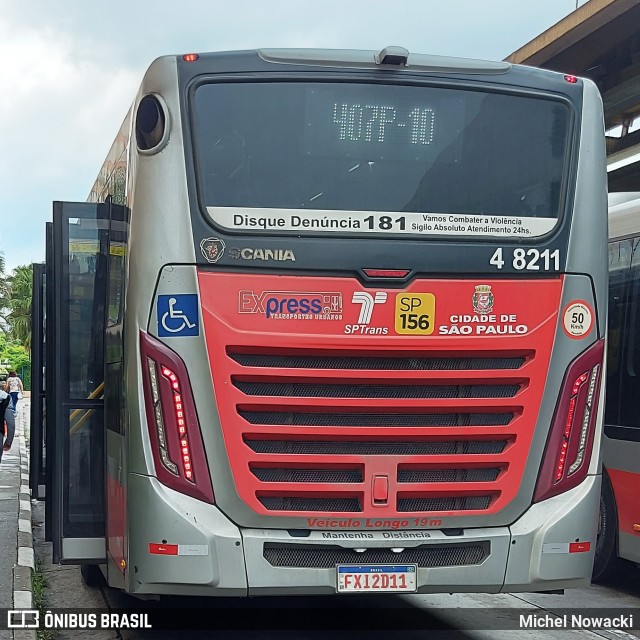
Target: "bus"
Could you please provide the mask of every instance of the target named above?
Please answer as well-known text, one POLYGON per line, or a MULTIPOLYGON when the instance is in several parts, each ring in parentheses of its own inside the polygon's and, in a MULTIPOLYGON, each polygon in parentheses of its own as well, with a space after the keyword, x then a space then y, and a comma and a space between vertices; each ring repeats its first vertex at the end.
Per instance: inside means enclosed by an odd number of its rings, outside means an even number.
POLYGON ((46 531, 57 562, 81 564, 87 582, 102 574, 109 585, 142 597, 169 595, 234 596, 310 594, 551 591, 587 585, 592 574, 601 482, 602 378, 607 296, 606 175, 602 102, 589 79, 499 62, 421 55, 393 46, 377 51, 272 49, 165 56, 151 64, 85 203, 55 201, 47 234, 47 260, 39 284, 42 317, 33 340, 43 375, 34 382, 33 487, 46 501, 46 531))
POLYGON ((602 455, 603 459, 603 474, 599 532, 597 540, 593 579, 601 583, 618 576, 630 565, 624 560, 640 564, 640 517, 637 498, 640 491, 640 418, 635 394, 640 387, 636 382, 640 369, 640 345, 636 345, 640 320, 640 192, 617 192, 609 194, 609 288, 606 393, 602 455))

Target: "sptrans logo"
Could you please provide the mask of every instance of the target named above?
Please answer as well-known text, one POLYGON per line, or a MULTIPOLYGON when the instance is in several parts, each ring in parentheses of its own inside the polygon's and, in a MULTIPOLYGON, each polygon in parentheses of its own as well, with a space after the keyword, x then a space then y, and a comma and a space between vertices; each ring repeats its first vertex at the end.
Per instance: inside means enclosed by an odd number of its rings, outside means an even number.
POLYGON ((373 327, 369 326, 371 322, 373 312, 375 305, 387 303, 387 292, 375 292, 375 296, 367 292, 353 292, 352 303, 360 305, 360 311, 357 324, 347 324, 345 327, 345 334, 387 335, 388 331, 388 327, 373 327))
POLYGON ((263 291, 259 293, 245 290, 239 292, 239 313, 261 314, 268 319, 293 320, 299 319, 306 320, 341 320, 343 307, 342 302, 342 294, 338 292, 302 292, 280 291, 263 291))

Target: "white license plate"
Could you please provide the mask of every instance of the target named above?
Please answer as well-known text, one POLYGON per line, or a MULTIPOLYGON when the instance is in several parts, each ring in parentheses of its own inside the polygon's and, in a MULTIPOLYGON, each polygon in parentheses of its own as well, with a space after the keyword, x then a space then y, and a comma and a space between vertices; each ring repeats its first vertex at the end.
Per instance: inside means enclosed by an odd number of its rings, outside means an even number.
POLYGON ((344 593, 383 592, 415 592, 417 588, 417 565, 337 565, 337 591, 344 593))

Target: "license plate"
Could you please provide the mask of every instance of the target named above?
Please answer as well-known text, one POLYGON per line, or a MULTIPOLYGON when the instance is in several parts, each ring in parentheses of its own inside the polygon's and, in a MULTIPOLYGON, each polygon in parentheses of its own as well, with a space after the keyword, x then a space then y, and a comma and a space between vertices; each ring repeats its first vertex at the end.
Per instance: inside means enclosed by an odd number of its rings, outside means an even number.
POLYGON ((417 565, 337 565, 337 591, 344 593, 379 592, 415 592, 417 588, 417 565))

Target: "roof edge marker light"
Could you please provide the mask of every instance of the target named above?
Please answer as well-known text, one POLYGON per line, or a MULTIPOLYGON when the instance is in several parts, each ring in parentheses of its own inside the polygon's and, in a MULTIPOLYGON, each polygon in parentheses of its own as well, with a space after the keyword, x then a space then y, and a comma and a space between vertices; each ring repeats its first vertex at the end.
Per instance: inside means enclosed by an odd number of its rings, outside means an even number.
POLYGON ((195 53, 187 53, 189 54, 184 54, 182 57, 183 61, 188 62, 194 62, 198 60, 199 59, 199 55, 195 53))

